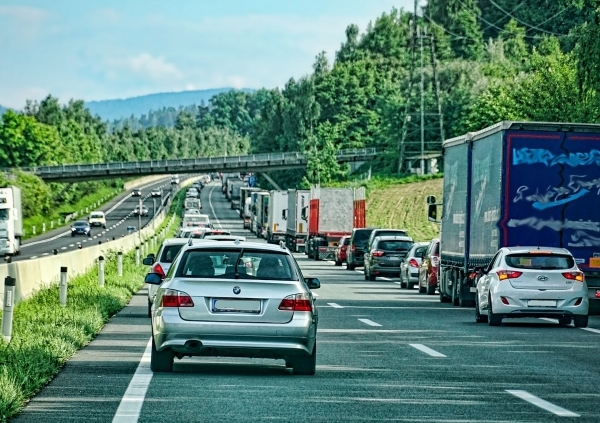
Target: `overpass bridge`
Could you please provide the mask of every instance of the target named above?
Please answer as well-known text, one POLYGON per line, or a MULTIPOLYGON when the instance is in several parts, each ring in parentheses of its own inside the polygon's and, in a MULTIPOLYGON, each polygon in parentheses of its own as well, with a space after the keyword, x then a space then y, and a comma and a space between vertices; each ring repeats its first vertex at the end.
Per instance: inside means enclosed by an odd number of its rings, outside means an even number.
MULTIPOLYGON (((297 152, 256 154, 241 156, 228 156, 201 158, 128 162, 122 162, 87 164, 74 164, 54 166, 45 166, 21 168, 19 170, 33 173, 48 182, 76 182, 84 180, 94 180, 164 174, 175 174, 221 172, 265 172, 307 167, 307 159, 304 154, 297 152)), ((376 148, 340 150, 336 155, 338 163, 362 162, 370 160, 377 156, 378 152, 376 148)), ((1 169, 5 172, 10 172, 16 169, 1 169)))

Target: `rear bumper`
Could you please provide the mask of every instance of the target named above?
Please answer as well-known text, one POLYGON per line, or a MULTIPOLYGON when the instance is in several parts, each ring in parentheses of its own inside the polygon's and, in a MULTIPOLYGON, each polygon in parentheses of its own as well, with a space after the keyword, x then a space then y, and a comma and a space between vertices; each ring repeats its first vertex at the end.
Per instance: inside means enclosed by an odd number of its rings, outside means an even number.
POLYGON ((387 275, 398 276, 400 272, 400 264, 399 261, 397 266, 391 266, 389 265, 383 266, 377 263, 374 263, 371 270, 375 275, 387 275))
POLYGON ((284 358, 310 355, 316 341, 317 323, 313 321, 310 313, 295 312, 292 320, 284 324, 268 323, 259 324, 255 323, 187 321, 180 318, 177 310, 169 310, 165 312, 161 309, 153 312, 152 324, 153 328, 153 335, 157 350, 170 349, 182 355, 213 356, 232 356, 260 358, 284 358))

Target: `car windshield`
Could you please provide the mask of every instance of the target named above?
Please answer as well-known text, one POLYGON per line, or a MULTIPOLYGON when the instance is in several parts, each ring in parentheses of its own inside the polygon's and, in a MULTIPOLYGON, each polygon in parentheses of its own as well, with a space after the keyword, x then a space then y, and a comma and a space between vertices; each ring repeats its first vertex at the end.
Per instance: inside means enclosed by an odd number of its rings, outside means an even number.
POLYGON ((177 254, 181 249, 183 247, 183 243, 179 245, 165 245, 160 256, 159 261, 159 262, 164 263, 172 263, 177 254))
POLYGON ((408 241, 388 240, 384 240, 379 242, 378 249, 389 251, 408 251, 412 245, 412 243, 408 241))
POLYGON ((81 221, 77 221, 75 222, 74 222, 73 226, 78 227, 84 227, 88 226, 88 223, 86 222, 81 221))
POLYGON ((238 278, 249 280, 297 280, 290 257, 286 254, 250 249, 218 249, 210 251, 204 250, 190 250, 184 253, 181 259, 175 277, 207 278, 230 279, 238 278))
POLYGON ((573 268, 575 264, 572 256, 568 255, 552 254, 542 255, 536 254, 523 253, 519 254, 507 255, 505 259, 507 265, 512 268, 529 269, 551 270, 564 269, 569 269, 573 268))
POLYGON ((105 217, 101 214, 91 214, 91 218, 102 218, 105 217))

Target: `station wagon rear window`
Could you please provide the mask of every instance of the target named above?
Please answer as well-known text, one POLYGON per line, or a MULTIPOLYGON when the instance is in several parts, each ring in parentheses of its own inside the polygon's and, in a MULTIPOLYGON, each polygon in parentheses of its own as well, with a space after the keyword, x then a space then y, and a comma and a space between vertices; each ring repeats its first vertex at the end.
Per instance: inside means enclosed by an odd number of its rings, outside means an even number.
POLYGON ((248 249, 216 249, 211 251, 205 250, 189 250, 184 253, 180 261, 175 277, 204 278, 258 280, 298 280, 292 260, 287 254, 280 254, 273 252, 248 249))
POLYGON ((379 242, 377 246, 378 249, 388 251, 408 251, 411 247, 413 243, 408 241, 385 240, 379 242))
POLYGON ((507 265, 512 268, 529 269, 555 270, 562 269, 569 269, 573 268, 575 264, 572 256, 555 254, 541 255, 530 254, 524 253, 526 254, 515 254, 506 256, 505 260, 507 265))

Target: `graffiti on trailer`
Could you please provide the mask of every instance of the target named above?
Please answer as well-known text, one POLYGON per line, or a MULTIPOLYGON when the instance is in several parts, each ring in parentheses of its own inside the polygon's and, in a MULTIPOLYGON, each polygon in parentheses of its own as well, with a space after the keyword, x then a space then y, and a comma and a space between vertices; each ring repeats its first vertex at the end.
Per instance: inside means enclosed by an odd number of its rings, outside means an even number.
POLYGON ((593 179, 588 181, 584 180, 585 175, 571 175, 569 182, 566 187, 548 187, 544 193, 540 193, 538 188, 535 193, 528 195, 524 195, 530 188, 524 185, 518 188, 516 195, 513 200, 514 203, 522 200, 532 202, 532 207, 542 210, 557 206, 563 205, 578 199, 594 190, 600 196, 600 178, 593 179))
POLYGON ((548 150, 542 149, 522 148, 518 149, 514 148, 513 151, 513 165, 526 164, 543 164, 547 166, 561 165, 563 164, 573 167, 595 165, 600 165, 600 151, 595 149, 588 152, 581 152, 557 155, 548 150))
POLYGON ((548 228, 557 232, 564 230, 571 230, 576 231, 571 234, 571 240, 568 244, 569 247, 600 246, 600 236, 595 236, 584 231, 592 231, 600 235, 600 222, 586 221, 575 221, 567 220, 563 221, 552 219, 545 220, 533 217, 522 219, 512 219, 508 221, 508 226, 513 228, 525 226, 539 231, 548 228))
POLYGON ((568 245, 570 247, 595 247, 600 246, 600 237, 594 236, 582 231, 577 231, 570 237, 573 242, 569 242, 568 245))

